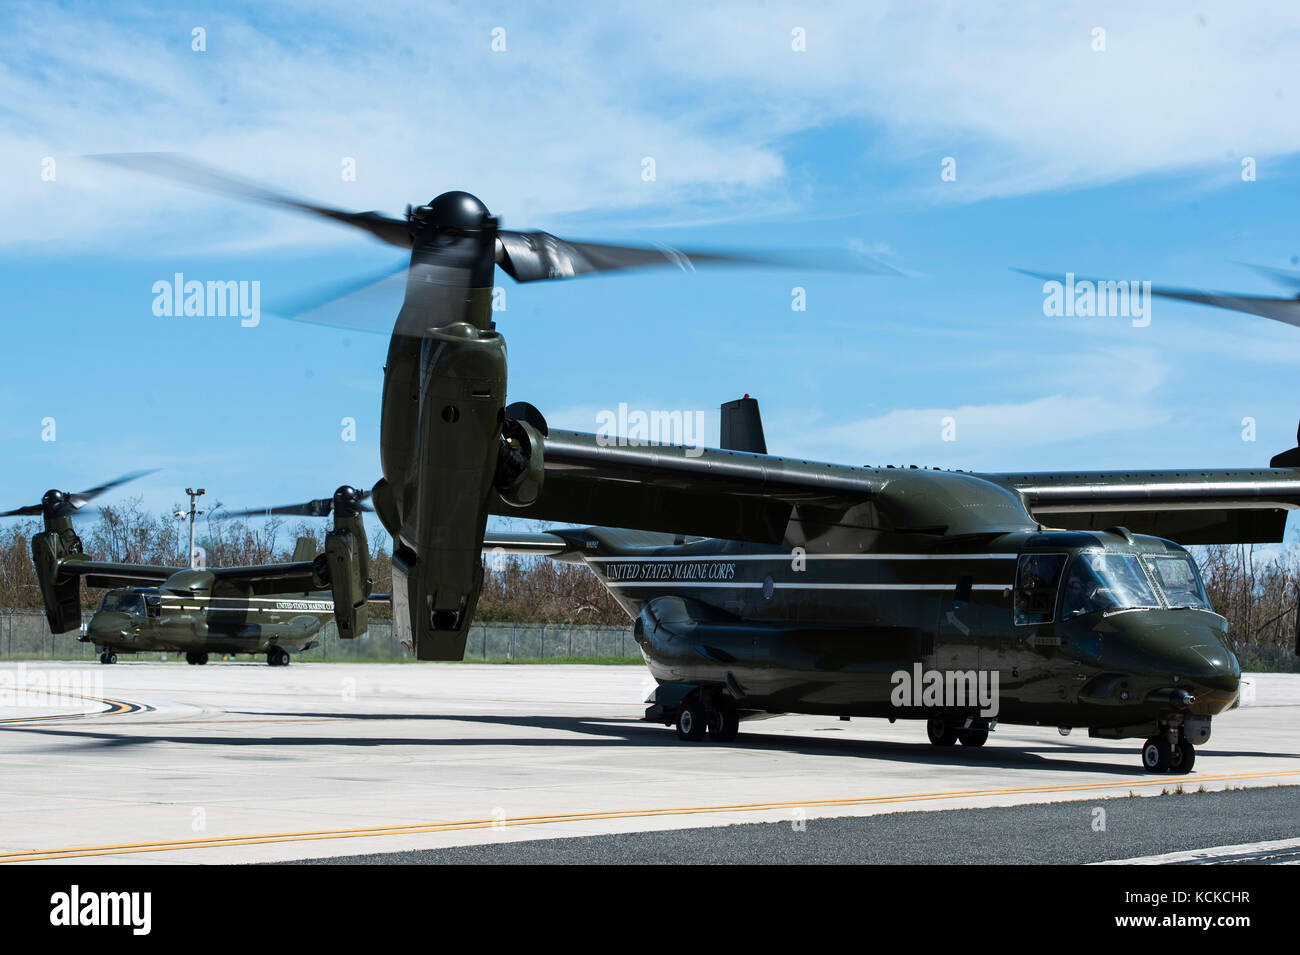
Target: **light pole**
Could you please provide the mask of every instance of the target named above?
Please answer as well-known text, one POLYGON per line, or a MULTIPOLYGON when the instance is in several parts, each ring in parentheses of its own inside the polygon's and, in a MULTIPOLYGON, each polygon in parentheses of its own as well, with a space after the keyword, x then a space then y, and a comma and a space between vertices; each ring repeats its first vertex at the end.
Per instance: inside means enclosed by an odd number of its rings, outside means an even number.
POLYGON ((190 499, 190 507, 188 512, 182 511, 174 512, 174 516, 179 519, 188 517, 189 525, 189 550, 188 565, 192 570, 195 566, 194 529, 196 517, 206 512, 196 509, 196 499, 205 494, 205 489, 201 488, 197 490, 186 488, 186 492, 190 499))

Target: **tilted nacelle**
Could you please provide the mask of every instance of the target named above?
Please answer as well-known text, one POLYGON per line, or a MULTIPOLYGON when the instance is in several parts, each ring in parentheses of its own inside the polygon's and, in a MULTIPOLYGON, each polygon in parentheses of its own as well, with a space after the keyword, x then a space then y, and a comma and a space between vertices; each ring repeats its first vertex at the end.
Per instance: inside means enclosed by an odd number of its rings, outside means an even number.
MULTIPOLYGON (((482 549, 490 502, 495 491, 512 505, 524 507, 536 500, 542 489, 545 421, 535 407, 522 403, 505 406, 506 360, 504 340, 495 332, 459 322, 433 330, 418 344, 421 350, 418 418, 408 445, 392 438, 396 428, 385 433, 385 478, 372 493, 376 511, 393 537, 393 616, 397 638, 423 660, 461 660, 483 580, 482 549)), ((391 376, 386 385, 386 402, 397 385, 391 376)))
POLYGON ((65 517, 66 527, 51 529, 47 520, 47 530, 33 536, 31 542, 32 555, 43 603, 52 633, 59 634, 79 629, 81 622, 80 575, 61 573, 61 566, 66 560, 84 558, 81 541, 65 517))

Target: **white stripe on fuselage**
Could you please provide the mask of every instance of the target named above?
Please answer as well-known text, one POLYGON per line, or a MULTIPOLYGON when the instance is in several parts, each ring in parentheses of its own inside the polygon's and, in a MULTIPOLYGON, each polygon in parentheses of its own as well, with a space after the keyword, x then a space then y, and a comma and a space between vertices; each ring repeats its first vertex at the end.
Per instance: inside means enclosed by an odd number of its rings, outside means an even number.
POLYGON ((769 554, 718 554, 695 556, 627 556, 583 557, 588 563, 623 562, 634 563, 680 561, 776 561, 811 560, 974 560, 1015 559, 1018 555, 1014 553, 958 554, 903 554, 881 553, 821 554, 796 554, 788 552, 769 554))
MULTIPOLYGON (((772 582, 775 589, 830 590, 908 590, 912 591, 951 590, 956 586, 952 583, 936 583, 916 584, 894 583, 806 583, 772 582)), ((675 582, 668 580, 644 582, 604 581, 607 587, 655 587, 663 589, 670 589, 683 587, 761 589, 765 582, 675 582)), ((1009 582, 1005 584, 973 584, 971 590, 995 591, 1009 590, 1013 585, 1009 582)))

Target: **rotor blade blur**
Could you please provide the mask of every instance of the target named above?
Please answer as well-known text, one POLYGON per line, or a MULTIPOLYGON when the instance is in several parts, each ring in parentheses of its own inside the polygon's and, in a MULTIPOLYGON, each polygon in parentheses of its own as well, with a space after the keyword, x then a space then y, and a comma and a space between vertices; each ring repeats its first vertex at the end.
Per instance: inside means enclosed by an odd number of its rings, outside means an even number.
MULTIPOLYGON (((266 508, 252 508, 235 511, 223 511, 215 517, 220 520, 248 517, 292 516, 313 517, 328 517, 332 510, 333 498, 323 498, 300 503, 266 508)), ((372 507, 360 503, 359 509, 366 512, 373 512, 372 507)), ((365 492, 362 498, 369 496, 369 492, 365 492)))
POLYGON ((6 517, 23 516, 39 516, 42 512, 42 505, 36 504, 0 512, 0 518, 6 517))
POLYGON ((294 299, 268 305, 264 311, 276 317, 297 322, 388 335, 392 330, 394 317, 402 304, 409 264, 404 260, 379 272, 340 283, 294 299))
POLYGON ((826 269, 884 275, 903 276, 901 271, 862 253, 813 253, 793 254, 752 251, 686 251, 667 246, 631 246, 566 240, 545 232, 522 233, 503 230, 497 234, 501 245, 500 267, 519 283, 657 266, 673 266, 692 273, 700 265, 740 265, 826 269))
MULTIPOLYGON (((1154 286, 1149 289, 1151 295, 1255 315, 1295 326, 1300 327, 1300 299, 1260 296, 1241 295, 1234 293, 1154 286)), ((1017 268, 1012 271, 1047 281, 1065 282, 1066 276, 1058 274, 1036 272, 1017 268)), ((1082 276, 1074 276, 1074 283, 1106 281, 1082 276)))
POLYGON ((391 245, 406 249, 412 248, 410 224, 404 219, 394 219, 375 212, 350 212, 309 203, 246 181, 173 153, 146 152, 142 153, 99 154, 87 157, 103 163, 154 176, 213 193, 282 207, 329 219, 365 231, 391 245))
POLYGON ((153 468, 131 472, 113 480, 81 492, 69 495, 67 499, 75 508, 80 509, 86 503, 107 491, 158 471, 158 468, 153 468))
POLYGON ((1300 293, 1300 271, 1279 268, 1248 263, 1240 263, 1267 277, 1276 283, 1300 293))

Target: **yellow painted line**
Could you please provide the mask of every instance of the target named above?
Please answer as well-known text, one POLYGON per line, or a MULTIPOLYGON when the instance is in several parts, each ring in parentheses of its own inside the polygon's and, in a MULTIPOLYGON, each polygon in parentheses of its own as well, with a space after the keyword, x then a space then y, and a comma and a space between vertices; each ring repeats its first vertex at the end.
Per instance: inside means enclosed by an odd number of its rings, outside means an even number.
POLYGON ((1186 776, 1169 775, 1136 777, 1128 780, 994 789, 963 790, 847 798, 583 812, 496 819, 472 819, 437 823, 217 837, 203 839, 77 847, 46 850, 28 850, 0 855, 0 863, 56 860, 110 855, 295 842, 421 834, 517 826, 548 825, 577 822, 743 812, 766 812, 785 809, 833 808, 993 796, 1082 792, 1152 786, 1300 776, 1300 769, 1279 771, 1186 776))
POLYGON ((0 725, 19 724, 56 720, 76 720, 106 716, 113 716, 138 711, 144 708, 139 705, 123 701, 77 696, 49 691, 47 695, 58 695, 105 704, 109 709, 91 712, 75 714, 56 714, 41 716, 19 717, 4 719, 0 719, 0 725))

